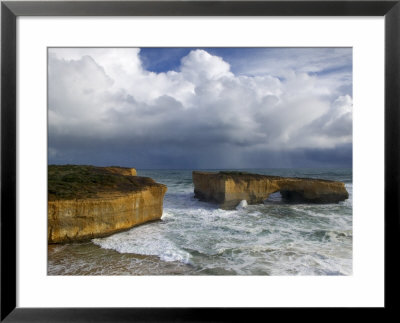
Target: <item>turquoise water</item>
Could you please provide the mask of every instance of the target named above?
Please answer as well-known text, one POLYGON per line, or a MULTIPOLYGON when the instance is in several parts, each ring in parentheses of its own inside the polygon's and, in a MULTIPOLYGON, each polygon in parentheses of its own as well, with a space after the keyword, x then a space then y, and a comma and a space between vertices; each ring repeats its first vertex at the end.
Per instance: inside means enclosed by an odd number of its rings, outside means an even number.
POLYGON ((274 194, 261 205, 250 205, 242 209, 228 211, 219 209, 213 204, 201 202, 194 198, 191 170, 138 170, 138 176, 147 176, 169 187, 165 196, 163 214, 161 220, 136 227, 124 232, 100 239, 94 239, 91 243, 56 246, 49 246, 48 275, 263 275, 352 275, 352 169, 252 169, 247 171, 262 174, 283 176, 320 178, 340 181, 344 182, 349 193, 349 200, 335 204, 287 204, 282 201, 278 192, 274 194))

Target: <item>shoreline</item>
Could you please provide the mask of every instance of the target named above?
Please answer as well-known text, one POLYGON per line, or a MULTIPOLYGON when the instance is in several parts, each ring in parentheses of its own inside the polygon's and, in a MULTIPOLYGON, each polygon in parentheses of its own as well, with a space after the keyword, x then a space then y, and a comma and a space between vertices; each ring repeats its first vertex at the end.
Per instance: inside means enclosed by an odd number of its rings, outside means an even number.
POLYGON ((194 268, 190 265, 177 261, 170 262, 161 260, 158 256, 129 253, 120 253, 114 250, 103 248, 90 241, 85 242, 76 242, 68 244, 49 244, 47 252, 47 276, 106 276, 110 275, 117 276, 125 276, 129 275, 136 276, 185 275, 193 275, 194 268), (92 257, 86 257, 89 252, 92 257))

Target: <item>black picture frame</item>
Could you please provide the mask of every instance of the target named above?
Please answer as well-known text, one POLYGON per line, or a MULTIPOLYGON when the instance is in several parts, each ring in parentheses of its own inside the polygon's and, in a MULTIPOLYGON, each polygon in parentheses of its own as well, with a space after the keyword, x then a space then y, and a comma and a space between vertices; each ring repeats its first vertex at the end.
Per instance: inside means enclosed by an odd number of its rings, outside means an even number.
MULTIPOLYGON (((384 16, 385 20, 385 182, 385 306, 383 310, 395 310, 399 274, 395 263, 398 253, 400 191, 399 190, 399 150, 400 71, 400 0, 390 1, 262 1, 111 1, 63 2, 49 1, 43 2, 5 1, 1 3, 1 321, 10 322, 85 322, 89 321, 104 322, 161 322, 212 321, 237 321, 244 312, 247 317, 261 314, 266 309, 192 308, 29 308, 16 308, 17 291, 16 278, 16 151, 16 53, 16 19, 20 16, 384 16)), ((288 310, 282 309, 272 309, 277 311, 288 310)))

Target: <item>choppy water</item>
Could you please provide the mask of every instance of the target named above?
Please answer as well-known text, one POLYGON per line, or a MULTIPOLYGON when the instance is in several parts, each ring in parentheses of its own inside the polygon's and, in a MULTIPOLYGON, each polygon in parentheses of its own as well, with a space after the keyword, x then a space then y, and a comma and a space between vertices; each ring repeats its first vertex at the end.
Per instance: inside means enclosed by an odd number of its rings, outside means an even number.
POLYGON ((148 176, 168 186, 168 191, 165 197, 163 215, 161 220, 136 227, 131 230, 100 239, 94 239, 91 243, 56 246, 48 246, 48 275, 263 275, 352 275, 352 169, 260 169, 247 171, 256 173, 282 176, 319 178, 344 181, 350 196, 348 200, 335 204, 287 204, 281 201, 279 193, 274 193, 263 205, 250 205, 242 209, 229 211, 219 209, 214 205, 205 202, 201 202, 194 198, 191 171, 181 170, 138 171, 138 176, 148 176))

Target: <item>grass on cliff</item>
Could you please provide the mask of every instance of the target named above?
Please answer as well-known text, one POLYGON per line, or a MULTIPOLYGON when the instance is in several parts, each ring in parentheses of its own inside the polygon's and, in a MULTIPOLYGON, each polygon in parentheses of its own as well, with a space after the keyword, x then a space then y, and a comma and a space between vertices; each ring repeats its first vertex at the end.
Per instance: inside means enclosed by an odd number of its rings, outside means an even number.
POLYGON ((235 180, 259 179, 263 179, 267 178, 272 179, 294 179, 310 181, 329 182, 336 182, 334 181, 325 179, 315 178, 292 177, 285 177, 270 175, 265 175, 247 172, 241 171, 220 171, 220 172, 216 174, 221 178, 225 179, 229 178, 235 180))
POLYGON ((253 173, 242 171, 220 171, 218 174, 219 177, 225 179, 229 178, 235 180, 262 179, 268 178, 272 179, 276 179, 281 178, 278 176, 264 175, 253 173))
POLYGON ((104 168, 84 165, 48 165, 48 198, 49 200, 94 198, 100 193, 117 192, 125 193, 139 190, 146 185, 157 185, 151 178, 132 176, 125 176, 117 173, 113 173, 104 168))

